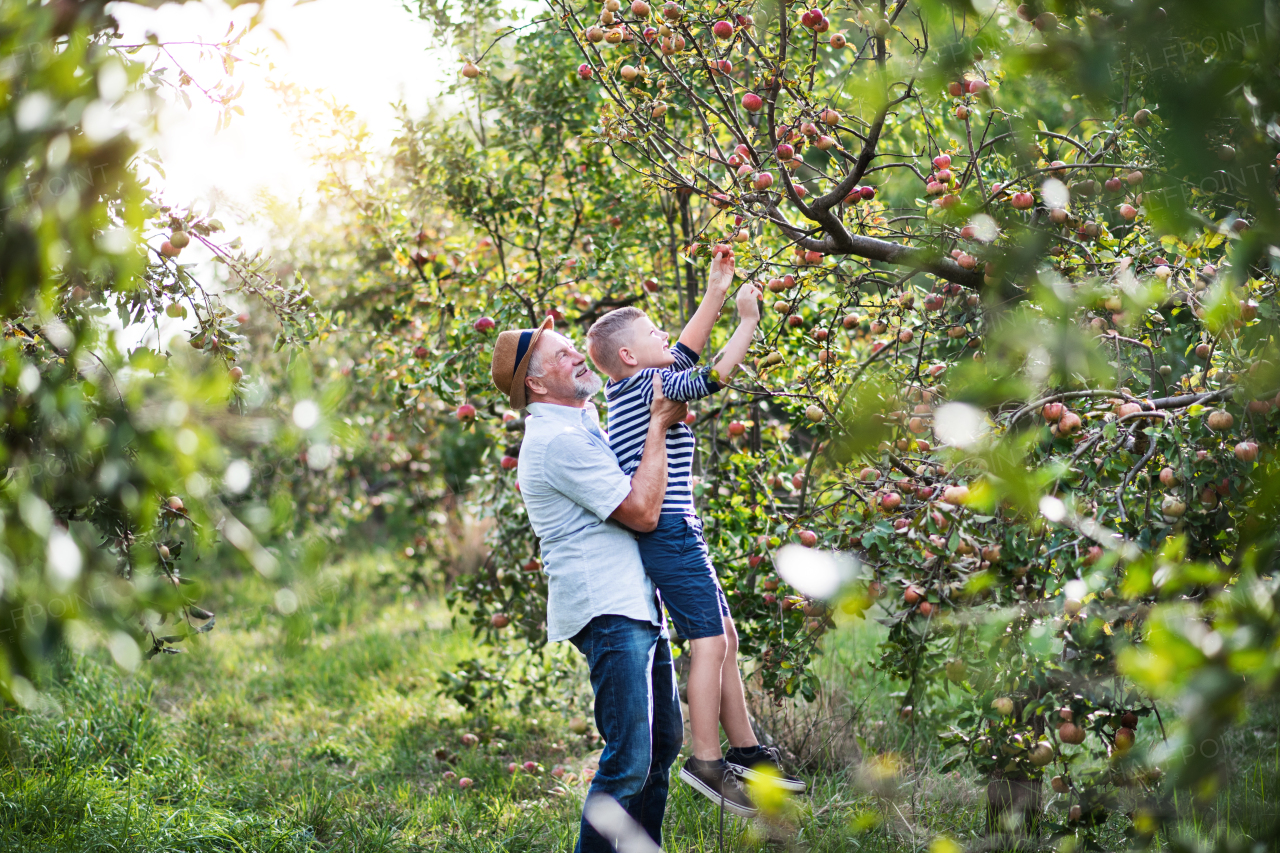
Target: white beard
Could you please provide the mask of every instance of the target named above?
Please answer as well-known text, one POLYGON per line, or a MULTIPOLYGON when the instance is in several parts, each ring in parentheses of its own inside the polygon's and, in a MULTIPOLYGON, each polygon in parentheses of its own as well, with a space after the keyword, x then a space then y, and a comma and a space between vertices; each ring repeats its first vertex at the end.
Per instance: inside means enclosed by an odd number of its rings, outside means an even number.
POLYGON ((574 387, 575 399, 582 401, 588 400, 601 390, 603 383, 599 376, 589 370, 587 374, 580 378, 575 378, 574 383, 574 387))

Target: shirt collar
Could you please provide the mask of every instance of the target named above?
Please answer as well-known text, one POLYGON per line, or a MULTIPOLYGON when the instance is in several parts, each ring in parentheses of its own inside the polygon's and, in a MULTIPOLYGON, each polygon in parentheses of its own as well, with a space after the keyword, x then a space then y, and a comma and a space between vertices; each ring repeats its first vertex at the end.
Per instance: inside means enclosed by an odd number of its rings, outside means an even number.
MULTIPOLYGON (((529 413, 536 417, 544 417, 577 423, 581 423, 584 409, 556 404, 541 402, 528 403, 529 413)), ((595 416, 598 421, 598 415, 595 415, 595 409, 594 404, 587 402, 585 409, 589 410, 587 417, 595 416)))

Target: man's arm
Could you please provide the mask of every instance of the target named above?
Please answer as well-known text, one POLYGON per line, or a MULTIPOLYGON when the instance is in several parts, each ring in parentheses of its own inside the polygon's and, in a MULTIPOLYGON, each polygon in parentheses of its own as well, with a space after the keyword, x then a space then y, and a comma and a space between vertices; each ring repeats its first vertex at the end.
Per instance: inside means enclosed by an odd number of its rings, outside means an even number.
POLYGON ((716 256, 711 265, 706 292, 696 311, 682 331, 679 342, 700 355, 707 343, 733 280, 735 262, 732 254, 722 254, 716 256))
POLYGON ((687 404, 670 400, 663 395, 660 376, 653 376, 653 402, 651 406, 651 417, 640 464, 631 479, 631 491, 609 518, 639 532, 650 532, 657 527, 667 485, 667 454, 665 440, 666 430, 682 420, 687 412, 687 404))

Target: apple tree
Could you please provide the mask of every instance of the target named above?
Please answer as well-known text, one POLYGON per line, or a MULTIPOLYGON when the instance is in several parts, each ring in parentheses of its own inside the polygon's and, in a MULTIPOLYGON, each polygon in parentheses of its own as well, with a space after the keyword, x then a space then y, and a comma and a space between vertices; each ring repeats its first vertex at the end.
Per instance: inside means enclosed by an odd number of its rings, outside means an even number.
MULTIPOLYGON (((827 624, 776 546, 788 538, 861 555, 864 593, 845 602, 856 611, 869 606, 890 629, 881 666, 907 683, 902 715, 913 720, 942 689, 965 692, 970 708, 955 719, 936 720, 957 754, 990 776, 993 814, 1040 811, 1039 778, 1053 765, 1056 832, 1086 833, 1113 809, 1116 785, 1152 785, 1162 754, 1184 783, 1196 784, 1211 761, 1170 758, 1178 736, 1200 745, 1247 688, 1268 685, 1276 661, 1250 654, 1272 638, 1269 521, 1276 507, 1263 485, 1275 392, 1273 270, 1276 212, 1276 89, 1264 65, 1270 42, 1258 4, 1210 12, 1198 5, 980 4, 972 11, 949 4, 654 4, 552 3, 582 58, 577 74, 605 99, 592 140, 641 173, 654 191, 716 210, 686 252, 720 240, 734 245, 741 269, 777 294, 754 367, 716 414, 729 418, 727 448, 711 429, 702 495, 735 603, 735 611, 779 694, 805 693, 808 641, 827 624), (1132 751, 1135 724, 1178 691, 1163 681, 1179 671, 1205 677, 1238 666, 1208 704, 1154 751, 1132 751), (787 631, 787 605, 807 611, 802 631, 787 631), (1214 619, 1240 643, 1235 659, 1214 619), (760 570, 777 558, 783 583, 760 570)), ((1164 801, 1154 792, 1136 821, 1141 835, 1157 825, 1164 801)))
MULTIPOLYGON (((351 270, 364 278, 349 307, 376 319, 379 338, 365 378, 382 389, 404 432, 475 439, 467 503, 492 524, 480 569, 454 586, 454 601, 503 654, 544 644, 544 585, 513 472, 523 422, 490 388, 487 359, 495 331, 552 316, 574 335, 609 308, 635 303, 675 329, 696 301, 713 244, 732 245, 740 272, 766 283, 770 303, 750 362, 728 391, 698 407, 698 502, 751 667, 779 701, 821 690, 810 665, 837 606, 888 626, 879 667, 903 681, 902 719, 946 738, 954 757, 987 776, 994 829, 1031 818, 1086 839, 1136 791, 1131 831, 1145 839, 1168 817, 1170 790, 1212 784, 1215 757, 1202 747, 1230 723, 1235 707, 1274 684, 1273 491, 1268 487, 1275 399, 1275 88, 1265 64, 1272 40, 1254 3, 1206 12, 1196 3, 823 5, 658 3, 548 3, 549 15, 494 29, 499 11, 479 8, 458 37, 460 113, 407 123, 390 168, 353 192, 367 238, 351 270), (842 594, 830 595, 813 578, 842 570, 834 552, 858 558, 842 594), (1196 711, 1171 720, 1165 711, 1190 695, 1204 696, 1196 711)), ((450 676, 449 690, 479 702, 510 686, 502 671, 477 660, 450 676)))

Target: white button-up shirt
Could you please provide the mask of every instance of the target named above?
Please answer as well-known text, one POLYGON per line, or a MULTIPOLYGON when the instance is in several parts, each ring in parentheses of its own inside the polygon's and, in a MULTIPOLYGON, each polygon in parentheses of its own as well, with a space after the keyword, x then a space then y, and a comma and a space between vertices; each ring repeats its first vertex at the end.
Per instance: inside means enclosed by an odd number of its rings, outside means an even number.
POLYGON ((524 503, 535 533, 540 537, 543 568, 548 576, 547 631, 551 642, 572 638, 597 615, 618 615, 662 626, 652 584, 645 574, 633 532, 608 518, 631 492, 630 478, 623 474, 600 426, 595 406, 588 404, 582 409, 546 403, 531 403, 519 456, 518 477, 524 503))

